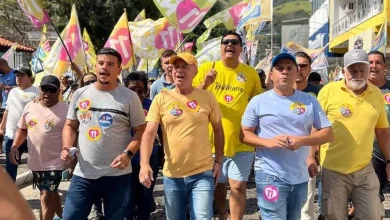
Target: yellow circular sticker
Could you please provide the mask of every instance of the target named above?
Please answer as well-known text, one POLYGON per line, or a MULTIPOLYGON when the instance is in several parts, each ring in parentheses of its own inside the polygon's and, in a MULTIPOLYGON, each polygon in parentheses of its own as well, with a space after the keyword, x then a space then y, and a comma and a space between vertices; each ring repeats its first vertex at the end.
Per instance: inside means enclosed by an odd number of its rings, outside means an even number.
POLYGON ((385 104, 390 104, 390 93, 387 93, 383 95, 385 104))
POLYGON ((303 103, 297 102, 293 103, 290 106, 290 112, 291 110, 294 114, 298 115, 301 115, 305 113, 306 111, 306 107, 303 103))
POLYGON ((101 135, 101 129, 98 127, 96 126, 92 126, 94 127, 90 127, 87 131, 87 135, 86 133, 88 140, 92 141, 96 141, 100 139, 101 135))
POLYGON ((341 104, 339 108, 340 112, 342 115, 343 116, 349 118, 353 113, 353 109, 352 105, 351 105, 347 103, 342 103, 344 104, 341 104))

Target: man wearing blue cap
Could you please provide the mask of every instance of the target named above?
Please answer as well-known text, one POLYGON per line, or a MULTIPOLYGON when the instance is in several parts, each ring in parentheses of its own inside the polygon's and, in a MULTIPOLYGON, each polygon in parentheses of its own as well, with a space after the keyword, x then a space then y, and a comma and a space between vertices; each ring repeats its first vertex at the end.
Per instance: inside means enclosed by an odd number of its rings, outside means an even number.
POLYGON ((293 88, 297 78, 298 67, 295 58, 287 53, 281 53, 272 59, 270 77, 274 85, 273 89, 253 98, 248 105, 242 119, 242 133, 240 138, 243 142, 256 148, 255 169, 258 204, 260 208, 262 219, 284 219, 297 220, 301 219, 301 210, 307 199, 307 184, 309 176, 314 176, 317 168, 315 163, 307 164, 306 160, 309 156, 310 147, 332 141, 333 135, 331 124, 324 113, 315 97, 293 88), (313 127, 319 131, 311 133, 313 127))

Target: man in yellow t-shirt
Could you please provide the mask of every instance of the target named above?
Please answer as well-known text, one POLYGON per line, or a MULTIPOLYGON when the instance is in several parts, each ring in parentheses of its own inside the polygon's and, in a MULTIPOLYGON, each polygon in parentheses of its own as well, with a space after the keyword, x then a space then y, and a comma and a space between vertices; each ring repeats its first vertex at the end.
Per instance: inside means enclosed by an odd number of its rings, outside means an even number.
MULTIPOLYGON (((355 211, 356 219, 375 220, 380 219, 379 193, 379 182, 373 167, 371 159, 373 149, 374 133, 377 137, 378 143, 385 149, 390 149, 388 131, 388 120, 381 91, 376 87, 367 81, 369 70, 368 54, 362 49, 354 49, 344 55, 344 65, 343 72, 344 80, 328 84, 320 91, 318 99, 332 124, 335 137, 334 141, 320 147, 320 163, 323 167, 322 174, 322 213, 327 220, 337 220, 346 218, 348 209, 347 204, 351 196, 355 211)), ((386 154, 387 160, 390 159, 386 154)))
POLYGON ((169 63, 173 65, 172 75, 175 85, 174 89, 158 94, 153 101, 146 118, 147 126, 142 139, 141 150, 141 168, 139 177, 142 184, 149 188, 153 179, 149 161, 152 150, 153 140, 156 135, 159 124, 162 124, 165 158, 165 162, 163 170, 164 180, 164 192, 166 215, 167 219, 186 219, 186 211, 189 206, 192 219, 212 219, 212 208, 215 180, 219 175, 222 163, 224 140, 221 119, 222 115, 217 102, 212 93, 192 87, 192 81, 197 71, 197 62, 195 57, 188 53, 182 53, 171 58, 169 63), (208 136, 208 127, 211 123, 215 136, 214 143, 216 147, 216 155, 214 161, 208 136))
MULTIPOLYGON (((231 191, 230 202, 230 214, 232 220, 242 219, 245 210, 247 182, 254 158, 254 148, 240 142, 239 137, 241 129, 240 125, 242 116, 250 99, 261 92, 260 78, 254 68, 239 62, 239 57, 242 50, 242 39, 236 32, 230 31, 222 37, 221 44, 221 60, 216 62, 208 62, 199 67, 199 72, 193 81, 193 85, 199 88, 210 91, 214 94, 222 111, 222 123, 224 130, 225 141, 224 152, 225 157, 223 161, 222 173, 219 179, 215 194, 215 198, 220 219, 227 219, 227 212, 225 208, 227 187, 229 182, 231 191)), ((211 128, 209 133, 211 142, 214 138, 211 128)))

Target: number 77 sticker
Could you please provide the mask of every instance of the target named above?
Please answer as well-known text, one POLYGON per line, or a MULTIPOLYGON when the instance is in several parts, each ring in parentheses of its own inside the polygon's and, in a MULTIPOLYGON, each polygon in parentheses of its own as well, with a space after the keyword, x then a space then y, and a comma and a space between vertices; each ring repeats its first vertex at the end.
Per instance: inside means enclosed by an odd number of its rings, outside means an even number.
POLYGON ((88 129, 86 134, 88 139, 89 140, 94 142, 100 139, 101 135, 101 129, 99 127, 95 126, 93 126, 88 129))

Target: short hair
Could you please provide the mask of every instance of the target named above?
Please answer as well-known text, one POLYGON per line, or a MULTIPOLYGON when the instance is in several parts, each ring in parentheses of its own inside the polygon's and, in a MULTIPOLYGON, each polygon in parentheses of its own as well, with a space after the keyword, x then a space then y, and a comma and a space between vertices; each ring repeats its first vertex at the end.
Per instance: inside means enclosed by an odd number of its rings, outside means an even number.
POLYGON ((126 87, 127 87, 130 81, 142 81, 144 85, 144 88, 147 89, 148 78, 147 74, 143 71, 132 71, 134 72, 130 72, 128 76, 126 77, 125 82, 126 87))
POLYGON ((308 81, 310 82, 315 81, 321 81, 321 79, 322 79, 320 74, 317 72, 311 72, 308 77, 308 81))
POLYGON ((111 55, 117 57, 119 66, 121 66, 122 61, 122 57, 121 56, 115 49, 105 47, 101 49, 100 49, 97 54, 97 56, 102 55, 111 55))
POLYGON ((221 45, 225 37, 229 35, 233 35, 237 36, 237 37, 239 41, 241 46, 242 46, 242 40, 241 36, 236 32, 231 30, 227 32, 222 36, 221 41, 221 45))
POLYGON ((376 54, 381 56, 384 63, 386 63, 386 60, 384 54, 382 52, 375 50, 374 51, 370 51, 368 54, 368 56, 371 55, 376 54))
POLYGON ((8 63, 6 59, 2 58, 0 58, 0 65, 7 65, 8 67, 8 63))
POLYGON ((174 51, 172 50, 166 50, 162 53, 161 57, 165 57, 163 58, 174 56, 178 54, 174 51))
POLYGON ((311 57, 306 53, 304 52, 297 52, 295 55, 295 57, 299 57, 306 58, 309 62, 310 66, 312 63, 311 57))

